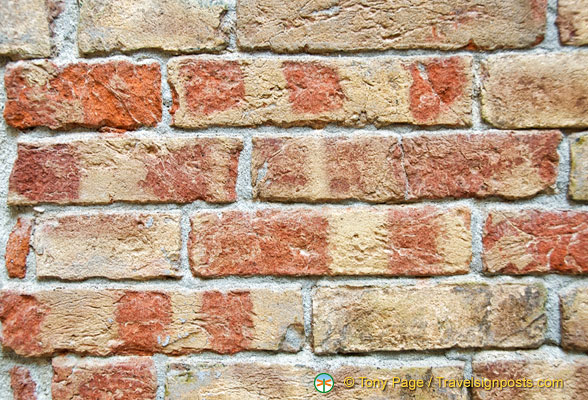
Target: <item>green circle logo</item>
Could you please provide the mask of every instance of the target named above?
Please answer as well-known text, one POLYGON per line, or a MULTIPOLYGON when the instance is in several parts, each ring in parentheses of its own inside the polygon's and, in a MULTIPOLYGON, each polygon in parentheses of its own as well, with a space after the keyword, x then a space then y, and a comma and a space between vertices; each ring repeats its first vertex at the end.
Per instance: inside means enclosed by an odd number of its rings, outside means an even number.
POLYGON ((334 385, 334 380, 332 376, 326 373, 321 373, 315 377, 314 382, 314 386, 317 391, 321 393, 327 393, 331 391, 333 389, 334 385))

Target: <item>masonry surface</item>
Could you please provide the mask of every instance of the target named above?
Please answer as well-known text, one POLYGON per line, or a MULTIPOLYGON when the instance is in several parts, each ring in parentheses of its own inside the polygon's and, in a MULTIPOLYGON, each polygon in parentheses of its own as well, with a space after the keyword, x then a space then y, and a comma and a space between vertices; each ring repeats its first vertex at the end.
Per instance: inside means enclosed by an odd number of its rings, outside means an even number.
POLYGON ((6 264, 0 271, 0 400, 320 399, 523 400, 588 400, 588 0, 387 1, 383 0, 0 0, 0 161, 0 252, 6 264), (437 379, 563 379, 562 388, 514 387, 502 389, 443 387, 437 379), (432 380, 432 385, 414 389, 389 386, 384 390, 360 386, 360 378, 432 380), (312 380, 322 371, 334 377, 334 389, 325 395, 316 391, 312 380), (348 376, 356 380, 353 389, 343 385, 348 376))

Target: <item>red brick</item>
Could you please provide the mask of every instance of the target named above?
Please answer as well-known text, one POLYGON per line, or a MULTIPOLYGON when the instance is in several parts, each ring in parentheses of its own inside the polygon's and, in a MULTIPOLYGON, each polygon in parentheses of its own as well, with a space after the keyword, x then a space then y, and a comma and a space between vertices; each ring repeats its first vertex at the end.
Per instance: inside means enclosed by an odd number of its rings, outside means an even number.
POLYGON ((48 61, 19 62, 8 66, 5 76, 7 99, 4 111, 4 117, 9 125, 21 129, 43 126, 52 129, 66 129, 74 127, 86 127, 90 128, 111 127, 129 129, 135 129, 142 126, 155 126, 161 119, 162 110, 161 89, 161 73, 158 63, 142 64, 135 64, 125 61, 111 61, 104 63, 79 63, 60 66, 48 61))
POLYGON ((0 321, 2 321, 2 345, 10 348, 19 354, 33 354, 40 351, 42 347, 40 338, 41 326, 44 321, 51 310, 45 305, 38 301, 34 296, 9 292, 4 292, 0 297, 0 321))
POLYGON ((588 212, 560 211, 525 210, 513 211, 501 211, 497 210, 490 213, 485 225, 483 240, 483 258, 485 271, 494 274, 536 274, 543 273, 588 274, 588 212))
POLYGON ((33 224, 32 220, 29 218, 19 217, 17 222, 10 235, 6 247, 5 258, 7 273, 10 278, 18 278, 23 279, 26 275, 26 260, 29 253, 29 246, 33 224))
POLYGON ((10 383, 13 393, 13 400, 37 400, 36 391, 36 384, 32 378, 29 370, 25 367, 15 366, 10 371, 10 383))

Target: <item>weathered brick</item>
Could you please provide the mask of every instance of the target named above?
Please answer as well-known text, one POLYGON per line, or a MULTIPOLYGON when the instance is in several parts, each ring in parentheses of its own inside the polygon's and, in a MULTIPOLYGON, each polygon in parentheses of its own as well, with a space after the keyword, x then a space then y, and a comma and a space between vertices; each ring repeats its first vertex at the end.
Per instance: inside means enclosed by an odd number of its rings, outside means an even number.
POLYGON ((52 1, 42 0, 0 0, 0 15, 2 15, 2 23, 0 26, 0 55, 16 58, 39 58, 51 56, 51 38, 50 19, 52 15, 50 8, 52 1))
POLYGON ((542 285, 502 284, 491 285, 472 283, 423 286, 406 286, 390 287, 375 286, 363 287, 357 286, 319 287, 313 294, 313 345, 315 353, 353 353, 378 351, 424 350, 458 348, 487 347, 507 348, 520 347, 537 347, 543 343, 547 319, 544 310, 546 291, 542 285))
POLYGON ((368 124, 383 126, 398 123, 433 125, 467 126, 471 124, 472 57, 466 56, 430 58, 286 58, 245 58, 236 60, 214 57, 181 57, 172 59, 168 64, 168 79, 174 94, 174 104, 171 110, 174 126, 186 128, 201 128, 220 125, 239 126, 255 126, 267 124, 287 127, 301 125, 319 127, 332 123, 347 126, 364 126, 368 124))
POLYGON ((571 167, 570 176, 569 195, 573 200, 580 201, 588 201, 588 135, 584 134, 571 138, 570 153, 571 151, 571 167))
POLYGON ((145 203, 150 202, 162 203, 166 202, 187 203, 199 200, 214 202, 230 202, 236 199, 235 189, 238 159, 242 145, 241 139, 223 138, 167 138, 149 139, 128 136, 119 138, 95 138, 71 141, 43 140, 18 144, 18 154, 9 181, 8 203, 14 205, 45 203, 74 204, 106 204, 118 201, 145 203))
POLYGON ((472 49, 520 48, 532 46, 542 41, 545 29, 547 1, 542 0, 516 0, 507 2, 485 1, 474 3, 464 0, 452 0, 444 2, 416 2, 408 0, 389 2, 367 2, 358 0, 340 1, 317 1, 293 0, 285 2, 278 0, 240 0, 237 9, 238 44, 245 49, 269 49, 280 52, 321 52, 427 48, 448 50, 464 48, 472 49))
POLYGON ((10 235, 6 247, 5 258, 7 273, 10 278, 18 278, 23 279, 26 275, 26 260, 29 253, 29 246, 33 224, 32 218, 20 217, 17 222, 10 235))
POLYGON ((559 29, 560 41, 566 45, 588 45, 588 0, 558 0, 558 11, 557 24, 559 29))
POLYGON ((588 351, 588 287, 580 287, 568 291, 560 296, 561 320, 561 329, 562 347, 570 349, 575 349, 583 351, 588 351))
POLYGON ((515 211, 507 211, 495 210, 490 212, 485 225, 483 236, 483 259, 485 272, 493 274, 505 273, 510 274, 538 274, 543 273, 588 274, 588 216, 588 212, 560 211, 549 211, 526 209, 515 211))
POLYGON ((413 399, 426 400, 467 400, 467 395, 463 388, 440 388, 433 383, 430 387, 426 386, 431 376, 441 376, 447 379, 463 379, 464 371, 463 363, 452 363, 445 366, 426 367, 409 365, 397 368, 381 368, 352 365, 339 366, 333 369, 317 368, 301 365, 291 365, 253 362, 243 363, 202 362, 198 363, 174 362, 168 365, 166 400, 222 398, 227 399, 340 399, 344 400, 385 398, 395 400, 413 399), (333 377, 334 387, 329 393, 323 394, 315 390, 313 386, 314 377, 323 372, 329 373, 333 377), (399 383, 392 383, 394 378, 420 380, 425 380, 425 387, 412 390, 407 398, 408 389, 401 388, 399 383), (376 379, 387 380, 385 389, 361 387, 361 377, 376 379), (348 377, 355 378, 355 386, 351 388, 344 387, 343 380, 348 377))
POLYGON ((55 278, 67 280, 81 280, 94 277, 103 277, 111 279, 144 279, 170 277, 180 277, 179 266, 181 243, 180 213, 96 213, 81 215, 72 214, 47 216, 37 220, 33 240, 33 247, 36 254, 36 270, 38 278, 55 278))
POLYGON ((78 34, 78 44, 81 52, 87 54, 120 51, 126 52, 141 49, 158 49, 166 51, 181 52, 216 51, 224 49, 228 43, 228 35, 221 28, 222 20, 227 11, 226 5, 207 2, 188 2, 180 0, 86 0, 81 4, 78 34))
POLYGON ((147 357, 131 357, 112 360, 104 359, 77 359, 62 357, 53 358, 52 399, 57 400, 100 399, 155 400, 157 389, 157 374, 153 360, 147 357))
POLYGON ((557 53, 522 55, 504 55, 490 56, 482 66, 482 114, 484 119, 493 125, 502 128, 588 127, 588 73, 588 53, 557 53))
POLYGON ((365 136, 325 138, 253 137, 252 166, 253 196, 261 200, 292 202, 309 202, 359 200, 377 203, 407 200, 498 196, 511 199, 530 197, 539 193, 551 191, 556 181, 559 158, 557 150, 562 135, 557 131, 539 132, 502 132, 491 131, 478 134, 426 134, 404 138, 401 145, 395 137, 379 136, 365 136))
POLYGON ((5 75, 5 83, 7 98, 4 111, 4 117, 9 125, 16 128, 23 129, 42 126, 52 129, 66 129, 74 127, 84 127, 93 128, 110 127, 128 129, 135 129, 141 126, 155 126, 161 119, 162 110, 161 87, 161 74, 159 64, 155 63, 136 64, 126 61, 111 61, 103 63, 76 63, 59 66, 49 61, 18 62, 8 66, 5 75))
POLYGON ((431 206, 421 207, 402 207, 382 209, 363 208, 347 209, 266 210, 254 212, 228 211, 221 214, 214 212, 198 212, 192 216, 192 230, 189 243, 190 266, 196 276, 217 277, 232 275, 413 275, 443 275, 468 273, 471 255, 470 210, 463 208, 447 209, 431 206))
POLYGON ((224 354, 247 350, 287 351, 294 352, 300 349, 304 333, 302 301, 300 288, 280 288, 280 290, 260 289, 225 291, 184 291, 180 292, 113 290, 58 289, 34 292, 28 294, 4 291, 0 298, 0 320, 2 324, 2 345, 23 356, 38 356, 66 352, 103 356, 115 354, 143 354, 162 353, 175 355, 211 351, 224 354))
POLYGON ((502 389, 495 387, 491 389, 479 388, 472 389, 473 400, 545 400, 549 399, 568 400, 576 400, 585 399, 588 392, 588 357, 575 358, 577 360, 559 359, 542 356, 535 357, 515 356, 499 352, 499 353, 475 357, 473 363, 473 371, 475 379, 504 380, 510 380, 530 387, 503 387, 502 389), (563 383, 561 387, 539 387, 541 381, 554 381, 562 379, 563 383))
POLYGON ((13 400, 37 400, 36 391, 36 383, 32 378, 29 369, 24 367, 18 366, 14 366, 10 371, 10 384, 13 394, 13 400))

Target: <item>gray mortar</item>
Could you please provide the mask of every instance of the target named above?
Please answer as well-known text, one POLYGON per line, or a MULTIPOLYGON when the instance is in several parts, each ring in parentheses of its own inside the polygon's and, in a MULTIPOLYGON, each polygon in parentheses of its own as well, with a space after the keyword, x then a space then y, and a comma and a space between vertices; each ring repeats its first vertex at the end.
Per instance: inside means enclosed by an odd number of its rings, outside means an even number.
MULTIPOLYGON (((300 204, 258 203, 252 199, 250 166, 253 137, 271 135, 304 137, 315 136, 352 136, 373 133, 401 138, 417 135, 425 131, 440 134, 464 131, 475 135, 492 128, 482 120, 480 100, 480 64, 492 54, 534 54, 550 52, 583 52, 587 49, 560 46, 556 25, 557 0, 548 0, 547 29, 544 42, 532 49, 491 51, 481 53, 461 50, 449 52, 434 50, 394 50, 358 53, 349 56, 367 58, 389 56, 428 56, 471 55, 474 60, 473 126, 469 128, 451 129, 439 127, 417 127, 409 125, 394 125, 381 130, 373 126, 357 129, 329 125, 320 131, 302 127, 286 129, 265 126, 253 129, 217 127, 204 130, 189 131, 170 127, 171 91, 167 82, 167 61, 175 55, 154 51, 139 51, 124 55, 116 54, 109 57, 81 58, 77 48, 76 34, 79 9, 76 0, 65 0, 65 10, 54 22, 55 62, 60 64, 78 61, 103 62, 108 59, 124 59, 136 62, 158 62, 162 69, 163 112, 162 121, 156 127, 142 130, 131 135, 141 137, 196 137, 227 136, 241 138, 245 144, 238 163, 237 202, 225 205, 212 205, 199 201, 189 204, 138 205, 123 203, 100 206, 76 206, 0 207, 0 260, 3 256, 8 236, 19 215, 33 216, 65 212, 83 213, 100 210, 114 211, 135 210, 150 212, 177 210, 181 211, 182 245, 180 267, 183 277, 177 280, 157 280, 146 282, 122 281, 115 282, 104 279, 92 279, 82 282, 69 283, 56 280, 36 280, 35 258, 32 251, 27 260, 27 278, 23 280, 9 280, 5 268, 0 268, 0 288, 29 291, 59 288, 80 289, 129 288, 149 290, 189 290, 246 288, 301 289, 303 301, 305 338, 300 352, 294 354, 253 351, 227 356, 207 352, 182 357, 154 356, 158 377, 157 400, 164 400, 166 365, 174 361, 189 363, 206 362, 257 362, 270 364, 305 365, 326 371, 341 365, 355 365, 394 368, 405 366, 433 366, 464 365, 466 378, 472 375, 472 359, 512 358, 527 356, 536 359, 561 359, 574 360, 586 356, 578 352, 559 349, 559 294, 579 286, 588 286, 588 277, 575 277, 555 275, 514 277, 510 276, 487 276, 482 273, 482 228, 488 212, 494 209, 513 209, 538 208, 548 210, 588 210, 588 205, 571 201, 566 197, 570 171, 569 140, 566 135, 558 148, 560 161, 555 193, 538 195, 534 198, 511 202, 494 199, 472 199, 425 201, 414 205, 434 204, 441 207, 467 206, 471 211, 472 249, 473 255, 469 273, 462 276, 422 278, 344 277, 233 277, 209 280, 194 277, 190 272, 187 244, 190 228, 189 216, 197 210, 255 210, 267 208, 288 209, 325 207, 330 208, 375 206, 366 202, 352 201, 335 204, 300 204), (548 290, 546 313, 548 320, 546 343, 537 350, 508 351, 504 352, 473 349, 456 349, 427 351, 375 352, 363 355, 315 355, 312 351, 312 292, 317 286, 358 285, 410 285, 425 281, 430 284, 474 282, 487 283, 543 283, 548 290)), ((4 165, 0 173, 0 196, 6 198, 10 171, 16 156, 17 141, 42 140, 70 140, 93 137, 93 130, 77 129, 66 132, 53 132, 43 127, 23 134, 7 126, 0 117, 0 159, 4 165)), ((6 349, 0 356, 0 399, 12 399, 8 371, 15 365, 27 366, 36 382, 39 400, 49 400, 52 375, 51 358, 23 358, 6 349)), ((268 52, 239 52, 234 29, 236 0, 196 0, 204 4, 226 4, 228 10, 223 22, 230 34, 229 46, 221 57, 230 58, 246 56, 256 57, 315 58, 308 55, 278 55, 268 52)), ((4 74, 8 59, 0 59, 0 101, 3 107, 5 101, 4 74)), ((338 57, 345 54, 331 53, 319 57, 338 57)), ((567 134, 575 131, 561 130, 567 134)))

